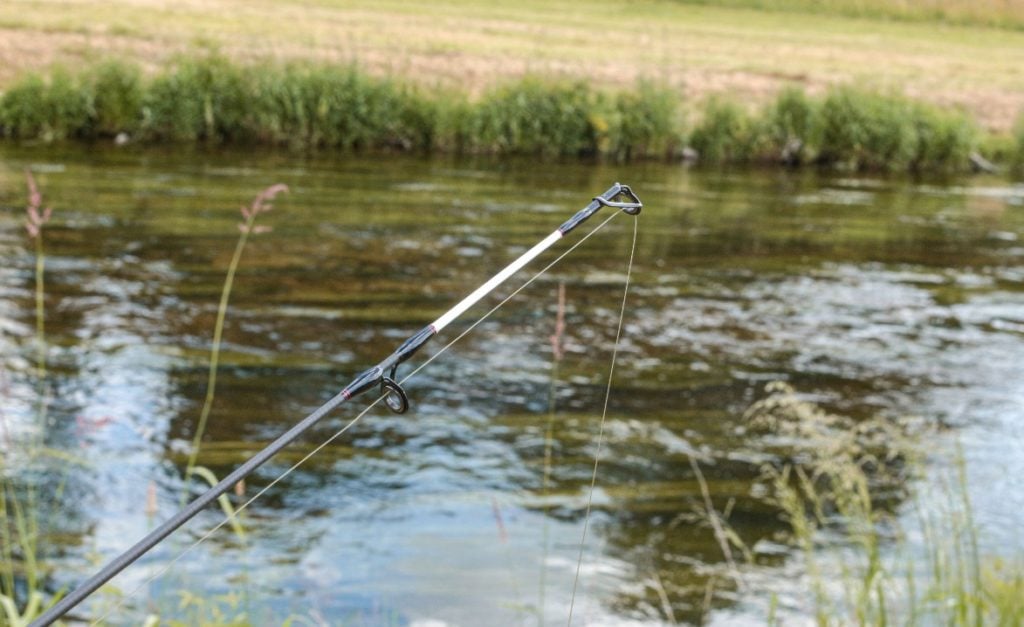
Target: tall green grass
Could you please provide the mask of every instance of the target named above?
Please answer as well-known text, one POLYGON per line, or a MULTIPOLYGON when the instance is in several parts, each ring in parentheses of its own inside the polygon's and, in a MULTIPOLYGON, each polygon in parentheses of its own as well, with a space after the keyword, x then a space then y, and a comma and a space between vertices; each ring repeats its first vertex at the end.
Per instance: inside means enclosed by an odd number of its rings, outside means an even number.
POLYGON ((92 103, 92 131, 95 136, 106 137, 113 137, 121 133, 135 134, 141 125, 143 112, 143 82, 141 70, 136 66, 117 60, 108 60, 100 63, 90 70, 86 79, 91 87, 92 103))
POLYGON ((90 90, 83 80, 73 77, 65 69, 57 68, 47 77, 33 73, 27 74, 7 91, 0 102, 0 120, 6 136, 21 139, 39 139, 48 141, 85 136, 91 125, 90 90))
POLYGON ((246 70, 218 56, 207 57, 182 59, 168 70, 156 76, 147 87, 143 100, 143 132, 148 139, 176 141, 206 141, 241 140, 245 138, 245 122, 250 103, 246 70))
POLYGON ((948 169, 964 166, 976 140, 976 127, 965 115, 912 101, 899 95, 870 91, 847 86, 831 90, 821 106, 821 146, 820 157, 824 162, 841 164, 860 169, 909 169, 913 170, 948 169))
MULTIPOLYGON (((237 270, 240 264, 242 255, 251 236, 269 230, 269 227, 255 225, 258 216, 271 210, 273 201, 278 194, 289 191, 287 186, 279 183, 271 186, 260 192, 248 207, 242 207, 240 211, 243 221, 238 224, 239 235, 224 281, 218 306, 211 347, 205 396, 186 465, 185 478, 187 482, 199 469, 196 465, 197 460, 215 397, 220 353, 228 306, 237 270)), ((204 468, 197 474, 205 478, 213 477, 212 472, 204 468)), ((227 500, 222 498, 221 503, 226 511, 231 510, 227 500)), ((185 504, 187 492, 182 495, 181 507, 185 504)), ((232 524, 237 525, 236 521, 232 518, 232 524)), ((215 486, 216 480, 210 484, 215 486)))
MULTIPOLYGON (((0 458, 0 611, 0 625, 26 625, 47 607, 43 591, 44 576, 40 546, 42 528, 40 512, 47 503, 41 503, 36 485, 30 481, 23 484, 10 475, 4 459, 0 458)), ((35 257, 34 289, 36 362, 35 369, 37 389, 36 434, 25 442, 20 443, 30 463, 45 452, 45 436, 48 425, 47 414, 47 348, 45 332, 45 273, 44 230, 52 215, 51 207, 44 208, 43 196, 31 171, 26 170, 27 199, 25 224, 28 237, 33 241, 35 257)), ((6 442, 10 451, 14 450, 13 442, 6 442)))
POLYGON ((273 144, 301 148, 330 148, 346 150, 374 150, 389 149, 424 151, 432 148, 437 124, 434 104, 412 88, 389 80, 372 77, 352 66, 266 64, 244 67, 233 64, 220 57, 212 56, 198 59, 184 59, 150 83, 144 102, 143 138, 152 141, 193 141, 273 144))
POLYGON ((779 93, 774 101, 769 104, 762 113, 760 123, 759 153, 761 157, 774 161, 795 164, 801 162, 816 151, 821 142, 820 115, 820 103, 812 99, 802 90, 789 85, 779 93))
POLYGON ((795 164, 808 160, 826 166, 856 170, 901 170, 914 172, 964 170, 969 166, 969 156, 978 144, 978 132, 975 123, 961 112, 945 110, 895 94, 850 86, 841 86, 831 90, 819 101, 794 88, 783 89, 774 100, 761 110, 751 111, 733 101, 714 96, 707 101, 690 136, 690 144, 705 162, 722 164, 750 162, 795 164))
POLYGON ((737 102, 719 97, 714 95, 705 103, 701 117, 690 136, 690 144, 698 153, 702 161, 717 164, 746 162, 754 159, 761 132, 756 119, 737 102))
POLYGON ((818 625, 949 625, 966 627, 976 625, 1019 625, 1024 616, 1024 563, 1019 555, 1006 561, 983 555, 979 548, 980 528, 974 519, 961 452, 954 455, 951 481, 946 470, 938 469, 940 492, 925 499, 915 499, 912 488, 923 454, 903 426, 881 419, 858 421, 829 413, 802 399, 786 384, 772 383, 767 396, 750 407, 746 416, 752 429, 765 433, 782 444, 775 461, 765 466, 763 476, 774 503, 790 526, 792 544, 802 551, 818 625), (903 500, 917 512, 919 529, 908 528, 892 510, 892 503, 903 500), (918 539, 912 544, 905 539, 916 530, 918 539))
POLYGON ((638 158, 666 158, 674 154, 683 143, 681 103, 679 97, 673 90, 642 80, 633 88, 622 91, 612 97, 608 112, 609 120, 606 125, 600 125, 603 136, 599 142, 600 151, 622 161, 638 158))
POLYGON ((616 92, 597 91, 588 84, 530 77, 494 88, 473 100, 463 93, 425 91, 394 79, 374 77, 351 65, 260 63, 242 66, 216 54, 182 58, 147 79, 135 65, 117 61, 106 61, 75 75, 58 68, 46 76, 29 73, 0 96, 0 135, 17 140, 48 141, 73 139, 90 140, 123 136, 146 142, 186 142, 276 145, 293 148, 362 151, 444 152, 572 158, 673 159, 688 144, 704 164, 813 164, 853 170, 936 171, 967 170, 971 152, 990 150, 989 157, 1024 153, 1010 136, 980 137, 977 126, 969 116, 890 93, 848 85, 836 87, 821 97, 811 97, 797 87, 786 87, 767 105, 754 109, 724 95, 713 96, 693 111, 674 89, 646 81, 616 92), (685 133, 684 113, 693 120, 685 133))
POLYGON ((822 105, 821 116, 822 145, 820 157, 823 161, 841 164, 856 168, 905 167, 913 159, 915 138, 911 103, 897 96, 866 91, 851 87, 843 87, 833 90, 827 95, 822 105))
POLYGON ((474 152, 560 156, 579 156, 596 154, 602 123, 594 117, 596 110, 595 96, 585 83, 549 83, 537 78, 528 78, 518 83, 498 88, 488 93, 470 110, 463 123, 461 133, 464 138, 463 146, 474 152))
POLYGON ((353 66, 312 66, 293 64, 252 69, 247 88, 251 95, 245 133, 245 140, 304 147, 324 147, 350 150, 373 149, 428 150, 432 148, 437 125, 434 105, 415 90, 392 81, 370 77, 353 66))

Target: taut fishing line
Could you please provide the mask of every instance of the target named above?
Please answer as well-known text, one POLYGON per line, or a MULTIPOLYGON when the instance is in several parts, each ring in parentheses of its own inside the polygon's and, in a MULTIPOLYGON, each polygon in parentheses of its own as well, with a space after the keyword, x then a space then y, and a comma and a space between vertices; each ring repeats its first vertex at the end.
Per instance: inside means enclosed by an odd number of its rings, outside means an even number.
POLYGON ((615 338, 599 427, 597 445, 587 501, 577 563, 573 585, 567 624, 571 627, 575 601, 582 563, 599 465, 601 459, 604 431, 613 379, 625 313, 632 269, 636 247, 638 227, 638 217, 634 215, 634 226, 632 243, 624 285, 622 301, 615 338))
MULTIPOLYGON (((123 606, 132 597, 143 588, 162 576, 186 555, 209 539, 214 533, 229 523, 270 489, 288 476, 303 464, 354 426, 371 410, 387 398, 391 391, 389 390, 378 397, 335 433, 318 445, 294 464, 280 474, 241 505, 235 509, 235 516, 225 516, 221 521, 159 568, 156 572, 133 588, 89 625, 95 626, 123 606)), ((493 314, 600 230, 620 214, 616 211, 555 259, 534 275, 398 382, 400 384, 407 382, 438 357, 462 339, 493 314)), ((636 221, 634 221, 634 233, 633 246, 635 251, 636 235, 636 221)), ((617 331, 615 346, 616 351, 620 339, 617 331)), ((630 271, 632 266, 633 252, 630 253, 630 271)), ((621 330, 623 309, 619 323, 619 333, 621 330)), ((607 409, 608 399, 606 393, 605 404, 605 412, 607 409)), ((613 352, 612 368, 614 369, 615 352, 613 352)), ((627 271, 627 290, 629 276, 627 271)), ((604 421, 602 415, 602 431, 604 421)), ((588 517, 590 507, 588 502, 588 517)))

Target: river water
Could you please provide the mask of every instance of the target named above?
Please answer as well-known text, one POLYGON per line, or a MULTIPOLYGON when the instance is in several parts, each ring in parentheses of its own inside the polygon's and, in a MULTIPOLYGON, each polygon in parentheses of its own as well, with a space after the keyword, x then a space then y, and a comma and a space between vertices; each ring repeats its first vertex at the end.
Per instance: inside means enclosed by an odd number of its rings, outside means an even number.
MULTIPOLYGON (((53 514, 41 514, 50 590, 74 584, 176 510, 184 488, 181 477, 203 399, 220 288, 238 235, 239 207, 273 182, 289 185, 244 251, 228 312, 213 410, 199 463, 221 477, 547 233, 617 179, 634 187, 644 200, 629 299, 604 433, 601 463, 573 613, 579 624, 658 624, 666 621, 763 623, 773 602, 795 620, 808 616, 799 557, 785 546, 785 523, 758 495, 759 448, 740 418, 772 380, 783 380, 826 409, 851 416, 920 417, 926 448, 962 447, 985 554, 1020 555, 1024 445, 1024 186, 1001 176, 922 181, 813 173, 692 171, 666 164, 610 165, 300 156, 283 153, 27 148, 0 147, 0 338, 4 473, 37 482, 53 514), (29 461, 21 444, 34 438, 39 392, 34 369, 33 248, 23 229, 24 169, 31 167, 54 214, 46 230, 47 456, 29 461), (721 575, 724 558, 711 529, 692 514, 704 503, 690 459, 700 462, 714 504, 757 557, 744 571, 754 585, 739 587, 721 575)), ((248 617, 253 623, 458 625, 564 623, 568 612, 634 220, 621 214, 408 381, 411 410, 402 416, 377 408, 261 496, 244 514, 245 537, 223 528, 149 584, 146 580, 223 517, 213 507, 79 612, 94 618, 111 609, 110 624, 135 624, 149 611, 190 621, 248 617), (560 284, 566 293, 564 355, 554 369, 551 349, 560 284), (544 464, 548 421, 553 433, 550 465, 544 464)), ((246 497, 268 484, 355 416, 367 397, 336 412, 248 481, 246 497)), ((407 374, 597 224, 582 227, 445 331, 399 373, 407 374)))

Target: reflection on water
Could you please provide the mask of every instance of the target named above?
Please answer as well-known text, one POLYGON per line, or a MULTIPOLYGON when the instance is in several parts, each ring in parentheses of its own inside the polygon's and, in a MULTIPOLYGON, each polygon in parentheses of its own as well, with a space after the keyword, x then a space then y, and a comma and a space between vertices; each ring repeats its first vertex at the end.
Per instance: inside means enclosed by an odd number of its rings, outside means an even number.
MULTIPOLYGON (((752 487, 763 457, 739 417, 770 380, 785 379, 825 407, 855 416, 914 414, 962 434, 982 526, 993 547, 1024 549, 1016 530, 1024 498, 1010 483, 1024 472, 1024 386, 1018 377, 1024 344, 1024 188, 985 178, 947 184, 774 173, 695 173, 664 165, 601 166, 474 163, 382 158, 334 159, 233 153, 69 152, 4 147, 0 169, 0 352, 5 375, 1 444, 9 473, 20 457, 11 443, 30 433, 36 387, 31 375, 33 260, 21 227, 22 168, 32 167, 55 214, 46 239, 51 422, 46 444, 75 455, 76 463, 23 468, 63 487, 62 508, 47 539, 54 589, 75 582, 151 528, 146 495, 156 485, 159 519, 171 514, 178 502, 187 449, 205 390, 207 355, 220 286, 236 238, 237 207, 272 182, 285 182, 292 190, 265 219, 275 230, 250 241, 232 295, 216 401, 200 463, 223 475, 550 230, 616 179, 633 185, 645 202, 632 292, 576 610, 580 624, 665 621, 665 597, 678 621, 764 619, 769 597, 755 585, 742 592, 720 575, 724 559, 710 529, 691 518, 702 499, 689 457, 700 459, 715 505, 758 556, 748 575, 800 611, 799 591, 786 588, 799 564, 780 543, 783 525, 752 487)), ((151 608, 174 614, 180 589, 207 596, 236 591, 256 623, 298 615, 336 622, 404 623, 433 619, 450 624, 535 624, 539 609, 555 624, 566 617, 629 240, 629 219, 618 218, 409 382, 412 410, 402 417, 374 410, 347 433, 267 492, 246 514, 247 542, 222 532, 132 599, 127 617, 151 608), (566 355, 552 381, 550 344, 559 282, 567 285, 566 355), (545 434, 550 394, 556 401, 551 489, 543 490, 545 434)), ((257 473, 247 488, 252 495, 355 415, 349 406, 257 473)), ((117 582, 129 591, 220 519, 215 508, 117 582)), ((425 351, 435 351, 475 320, 472 313, 425 351)), ((524 274, 474 311, 478 317, 529 275, 524 274)))

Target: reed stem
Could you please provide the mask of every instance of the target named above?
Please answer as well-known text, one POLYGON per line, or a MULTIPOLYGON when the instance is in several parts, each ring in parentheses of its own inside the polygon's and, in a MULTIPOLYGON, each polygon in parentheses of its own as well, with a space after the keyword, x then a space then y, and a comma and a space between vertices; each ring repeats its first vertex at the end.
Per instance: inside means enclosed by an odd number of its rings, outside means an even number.
MULTIPOLYGON (((247 218, 245 225, 250 228, 242 230, 227 272, 220 299, 214 331, 205 396, 196 431, 193 438, 185 473, 185 478, 191 478, 196 466, 197 459, 215 395, 220 352, 227 309, 235 275, 252 226, 255 219, 255 212, 247 218)), ((186 499, 187 491, 181 498, 186 499)))
POLYGON ((556 398, 559 364, 562 357, 561 339, 564 331, 565 289, 564 283, 560 283, 558 291, 558 304, 555 330, 550 339, 552 347, 552 360, 550 372, 550 383, 548 393, 548 413, 545 431, 544 463, 541 492, 543 517, 542 524, 542 559, 539 581, 538 624, 543 626, 546 601, 546 567, 549 551, 549 523, 547 514, 550 506, 547 502, 550 484, 553 444, 553 429, 556 405, 556 398))
MULTIPOLYGON (((204 402, 191 447, 184 477, 187 484, 196 470, 196 463, 215 397, 218 367, 224 327, 229 300, 238 267, 250 234, 266 231, 270 227, 259 227, 255 225, 256 217, 272 208, 271 202, 278 193, 287 191, 287 185, 275 184, 260 192, 249 207, 243 206, 240 212, 244 220, 238 226, 240 233, 225 279, 219 303, 210 355, 210 361, 204 402)), ((188 491, 187 486, 181 497, 181 506, 186 503, 188 491)))

